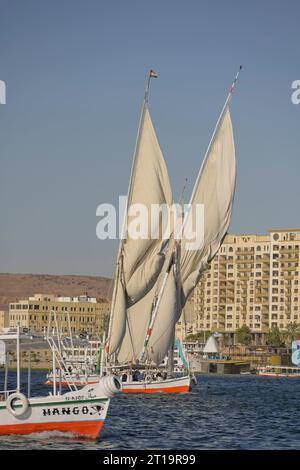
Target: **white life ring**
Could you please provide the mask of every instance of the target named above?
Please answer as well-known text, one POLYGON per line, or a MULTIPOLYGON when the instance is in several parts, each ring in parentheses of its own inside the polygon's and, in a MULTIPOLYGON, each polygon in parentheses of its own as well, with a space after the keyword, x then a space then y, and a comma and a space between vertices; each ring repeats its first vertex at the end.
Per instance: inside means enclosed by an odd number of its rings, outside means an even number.
POLYGON ((25 414, 29 407, 29 402, 27 398, 24 394, 20 393, 17 392, 10 395, 9 396, 6 401, 6 407, 9 412, 14 416, 16 417, 20 417, 25 414), (18 401, 18 405, 22 405, 15 408, 14 409, 13 403, 16 399, 18 401))
POLYGON ((152 375, 151 374, 147 374, 145 378, 146 383, 147 382, 151 382, 152 380, 152 375))

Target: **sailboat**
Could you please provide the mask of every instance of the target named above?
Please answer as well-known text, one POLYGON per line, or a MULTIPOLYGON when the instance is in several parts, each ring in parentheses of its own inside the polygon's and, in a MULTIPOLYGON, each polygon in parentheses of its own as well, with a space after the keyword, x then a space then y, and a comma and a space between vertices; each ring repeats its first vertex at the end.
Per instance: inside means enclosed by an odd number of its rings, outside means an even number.
POLYGON ((173 359, 176 323, 201 276, 218 251, 227 232, 230 222, 235 188, 236 168, 234 140, 229 106, 241 67, 240 67, 228 95, 216 125, 196 181, 189 204, 189 209, 178 229, 178 224, 174 224, 167 240, 163 237, 166 228, 161 220, 158 232, 161 235, 154 239, 149 236, 136 240, 131 237, 127 229, 132 220, 131 206, 138 203, 150 210, 153 204, 166 205, 169 209, 173 202, 172 194, 165 161, 158 142, 152 122, 148 105, 150 79, 158 76, 151 70, 149 74, 143 103, 129 186, 123 233, 118 252, 112 301, 112 305, 106 350, 106 371, 122 374, 124 392, 146 393, 161 392, 186 392, 190 390, 192 379, 189 369, 183 377, 175 377, 173 359), (189 228, 195 226, 198 207, 201 203, 204 207, 205 221, 201 243, 192 250, 189 228), (162 376, 158 367, 168 354, 168 371, 162 376))

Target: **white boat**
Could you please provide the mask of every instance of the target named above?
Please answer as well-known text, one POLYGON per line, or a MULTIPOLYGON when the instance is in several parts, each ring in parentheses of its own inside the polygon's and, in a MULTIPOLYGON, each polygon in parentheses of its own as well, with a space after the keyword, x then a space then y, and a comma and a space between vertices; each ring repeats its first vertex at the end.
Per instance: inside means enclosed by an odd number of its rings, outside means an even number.
MULTIPOLYGON (((17 434, 28 434, 40 432, 51 431, 69 432, 74 434, 91 438, 97 438, 99 435, 105 421, 109 405, 109 397, 103 392, 103 383, 99 382, 92 386, 88 385, 78 391, 68 392, 62 395, 53 395, 45 397, 29 398, 17 391, 4 396, 4 401, 0 401, 0 435, 17 434)), ((113 393, 117 391, 114 384, 113 393)))
MULTIPOLYGON (((184 357, 179 350, 178 340, 174 353, 174 371, 177 376, 172 378, 167 378, 167 374, 163 371, 167 366, 167 356, 157 369, 153 363, 151 369, 143 370, 139 370, 119 368, 114 368, 114 374, 120 377, 122 384, 122 392, 127 393, 152 393, 156 392, 175 393, 184 393, 189 391, 192 384, 196 384, 193 375, 182 377, 181 375, 187 365, 186 360, 186 351, 184 357), (137 372, 139 377, 137 379, 137 372)), ((87 355, 85 349, 81 347, 82 354, 78 354, 78 348, 75 348, 75 356, 72 348, 63 350, 63 355, 66 366, 68 380, 61 378, 58 371, 56 373, 56 385, 68 386, 68 381, 71 381, 78 386, 82 387, 88 384, 95 384, 99 382, 99 373, 91 372, 97 368, 96 360, 99 356, 99 350, 93 351, 91 356, 87 355), (81 373, 84 367, 85 373, 81 373), (66 354, 70 352, 70 357, 66 354), (92 366, 88 370, 88 365, 92 366)), ((53 385, 53 372, 47 373, 46 385, 53 385)))
MULTIPOLYGON (((63 394, 57 391, 55 376, 56 376, 56 363, 60 363, 61 359, 52 337, 47 337, 53 354, 54 375, 53 392, 47 396, 31 397, 30 384, 30 368, 28 375, 28 388, 27 396, 20 386, 20 354, 21 344, 20 331, 18 326, 16 334, 0 335, 0 351, 1 361, 5 366, 5 381, 4 390, 0 392, 0 435, 17 434, 27 434, 51 431, 67 432, 90 438, 97 438, 105 421, 111 396, 122 389, 122 385, 118 378, 112 375, 100 378, 94 385, 88 385, 78 390, 75 384, 65 378, 70 390, 63 394), (8 372, 9 352, 16 344, 17 360, 16 389, 8 389, 8 372)), ((61 376, 64 377, 65 372, 61 364, 59 371, 61 376)))
POLYGON ((188 375, 187 376, 183 376, 167 378, 163 379, 161 375, 159 377, 155 371, 153 374, 149 373, 145 380, 140 380, 122 381, 123 391, 127 393, 185 393, 189 392, 193 383, 194 383, 193 378, 188 375))
POLYGON ((123 237, 120 242, 117 261, 106 352, 107 371, 143 369, 144 373, 155 364, 159 373, 159 363, 168 355, 167 379, 159 382, 151 380, 143 380, 124 383, 124 391, 151 393, 158 391, 173 392, 189 390, 192 380, 189 364, 182 375, 180 383, 174 372, 174 350, 175 328, 187 302, 204 271, 217 253, 227 232, 231 217, 236 175, 235 149, 229 105, 239 72, 236 76, 219 117, 197 178, 190 200, 188 213, 184 214, 180 203, 176 223, 172 224, 170 218, 166 221, 163 217, 156 221, 156 237, 152 238, 151 226, 141 238, 134 238, 128 229, 132 221, 131 207, 137 204, 142 205, 150 215, 153 205, 168 207, 168 216, 173 213, 173 199, 166 164, 155 133, 148 106, 148 99, 150 78, 157 75, 150 71, 143 103, 128 192, 127 207, 125 213, 123 237), (190 238, 190 227, 196 227, 198 206, 204 206, 205 220, 201 240, 190 238), (165 238, 166 229, 171 226, 171 233, 165 238))
POLYGON ((266 365, 268 366, 259 367, 257 370, 257 375, 260 376, 266 377, 281 378, 295 378, 300 377, 300 367, 285 366, 279 365, 266 365))

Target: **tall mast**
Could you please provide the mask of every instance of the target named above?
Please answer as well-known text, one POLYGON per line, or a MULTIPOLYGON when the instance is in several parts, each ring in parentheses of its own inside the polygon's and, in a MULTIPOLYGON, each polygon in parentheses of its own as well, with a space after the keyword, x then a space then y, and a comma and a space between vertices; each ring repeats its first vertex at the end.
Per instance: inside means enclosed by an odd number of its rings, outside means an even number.
POLYGON ((109 324, 107 340, 106 353, 108 353, 109 344, 111 333, 113 316, 114 308, 116 297, 116 292, 117 280, 119 276, 120 272, 120 262, 123 246, 126 241, 127 224, 127 220, 128 208, 130 204, 132 191, 132 183, 135 171, 137 157, 141 134, 141 131, 145 113, 147 106, 150 88, 151 78, 156 78, 157 76, 155 72, 151 69, 148 74, 147 77, 143 101, 135 145, 131 170, 127 194, 127 201, 123 219, 121 237, 118 250, 116 266, 114 280, 114 287, 112 297, 111 312, 109 324))
POLYGON ((147 77, 143 101, 138 130, 137 136, 135 144, 134 153, 131 171, 128 188, 127 197, 127 206, 125 212, 123 221, 122 236, 120 247, 123 245, 126 225, 128 206, 131 202, 132 184, 133 179, 135 171, 136 164, 136 160, 139 146, 141 134, 141 130, 143 122, 146 109, 148 104, 148 100, 150 89, 151 78, 156 78, 157 74, 151 69, 149 72, 147 77))

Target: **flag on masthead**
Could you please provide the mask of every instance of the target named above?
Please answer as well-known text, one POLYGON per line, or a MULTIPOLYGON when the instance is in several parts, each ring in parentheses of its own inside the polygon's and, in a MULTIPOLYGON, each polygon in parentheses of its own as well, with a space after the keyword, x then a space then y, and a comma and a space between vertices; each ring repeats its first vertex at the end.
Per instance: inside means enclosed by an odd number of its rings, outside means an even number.
POLYGON ((153 78, 157 78, 158 77, 157 73, 153 70, 151 68, 150 73, 150 77, 153 78))

